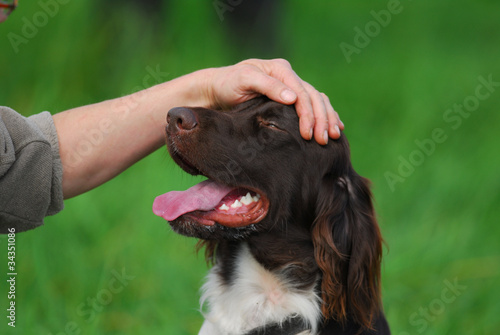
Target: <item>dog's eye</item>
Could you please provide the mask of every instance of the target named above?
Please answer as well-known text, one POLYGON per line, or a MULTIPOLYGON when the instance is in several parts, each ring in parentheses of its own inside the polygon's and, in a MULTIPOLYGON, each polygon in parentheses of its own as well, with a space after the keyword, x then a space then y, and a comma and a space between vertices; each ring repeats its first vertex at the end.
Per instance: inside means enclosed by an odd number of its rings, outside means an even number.
POLYGON ((277 130, 281 130, 277 124, 274 121, 260 120, 259 125, 265 127, 266 127, 277 130))

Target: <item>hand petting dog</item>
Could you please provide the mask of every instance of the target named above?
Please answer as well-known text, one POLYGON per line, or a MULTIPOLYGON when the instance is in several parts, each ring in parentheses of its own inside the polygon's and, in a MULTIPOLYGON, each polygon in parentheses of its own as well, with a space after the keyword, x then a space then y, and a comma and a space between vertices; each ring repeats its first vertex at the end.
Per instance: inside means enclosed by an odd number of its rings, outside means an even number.
POLYGON ((313 138, 313 132, 316 141, 321 144, 327 144, 329 137, 336 139, 340 136, 340 131, 345 127, 331 105, 327 96, 323 93, 318 92, 313 86, 299 78, 293 70, 289 62, 283 59, 269 60, 250 59, 229 67, 216 69, 212 78, 212 85, 208 85, 208 100, 213 102, 208 104, 207 108, 227 108, 261 95, 265 95, 274 101, 289 105, 294 103, 300 119, 300 127, 302 138, 309 140, 313 138))
POLYGON ((179 106, 197 106, 209 108, 220 108, 231 107, 260 95, 265 95, 278 102, 289 105, 294 104, 300 119, 300 134, 305 139, 314 139, 321 144, 327 144, 328 137, 338 138, 343 125, 330 103, 328 97, 298 77, 287 61, 282 59, 270 60, 249 59, 229 67, 205 69, 156 85, 123 97, 72 109, 54 115, 54 121, 58 134, 61 160, 63 165, 63 192, 66 199, 88 191, 102 184, 122 172, 133 164, 162 146, 164 142, 164 131, 166 115, 171 108, 179 106), (98 132, 100 142, 85 147, 84 155, 80 152, 82 144, 89 142, 89 135, 98 132))

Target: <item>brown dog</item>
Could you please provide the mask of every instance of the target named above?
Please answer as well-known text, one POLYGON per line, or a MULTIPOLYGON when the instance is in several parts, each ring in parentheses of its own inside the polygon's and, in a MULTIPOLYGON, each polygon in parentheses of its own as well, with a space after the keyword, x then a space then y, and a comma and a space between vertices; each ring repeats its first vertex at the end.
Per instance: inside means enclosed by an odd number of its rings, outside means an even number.
POLYGON ((356 173, 351 165, 348 143, 344 135, 324 146, 301 138, 295 108, 257 97, 226 112, 197 108, 175 108, 168 112, 167 145, 173 160, 190 174, 207 176, 208 180, 184 192, 171 192, 156 198, 153 208, 156 215, 163 216, 177 233, 203 240, 208 258, 215 263, 204 286, 203 302, 207 303, 206 320, 199 334, 390 334, 382 311, 380 295, 380 268, 382 241, 372 204, 368 181, 356 173))

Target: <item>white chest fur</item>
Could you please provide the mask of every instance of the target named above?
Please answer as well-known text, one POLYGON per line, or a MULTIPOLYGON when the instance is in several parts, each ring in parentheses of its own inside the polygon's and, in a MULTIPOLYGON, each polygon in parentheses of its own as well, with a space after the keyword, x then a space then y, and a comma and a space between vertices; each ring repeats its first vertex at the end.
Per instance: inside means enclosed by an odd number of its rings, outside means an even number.
POLYGON ((320 306, 320 299, 312 287, 306 290, 296 288, 282 276, 278 273, 271 272, 262 267, 254 258, 246 245, 243 245, 236 256, 235 278, 230 285, 226 285, 218 274, 217 265, 212 268, 202 289, 201 306, 207 305, 204 314, 206 320, 201 329, 199 335, 233 335, 242 334, 247 331, 271 323, 281 323, 294 314, 300 316, 307 322, 312 329, 311 334, 314 334, 321 315, 320 306))

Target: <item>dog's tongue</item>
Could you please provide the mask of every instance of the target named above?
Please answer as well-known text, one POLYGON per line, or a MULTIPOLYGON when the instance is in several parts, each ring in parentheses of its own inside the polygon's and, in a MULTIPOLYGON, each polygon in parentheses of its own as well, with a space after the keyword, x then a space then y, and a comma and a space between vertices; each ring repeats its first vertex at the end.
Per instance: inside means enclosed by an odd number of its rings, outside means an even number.
POLYGON ((206 180, 192 187, 185 191, 172 191, 156 197, 153 204, 153 211, 155 215, 162 217, 167 221, 171 221, 186 213, 198 210, 207 211, 215 208, 215 207, 233 188, 215 182, 210 180, 206 180))

